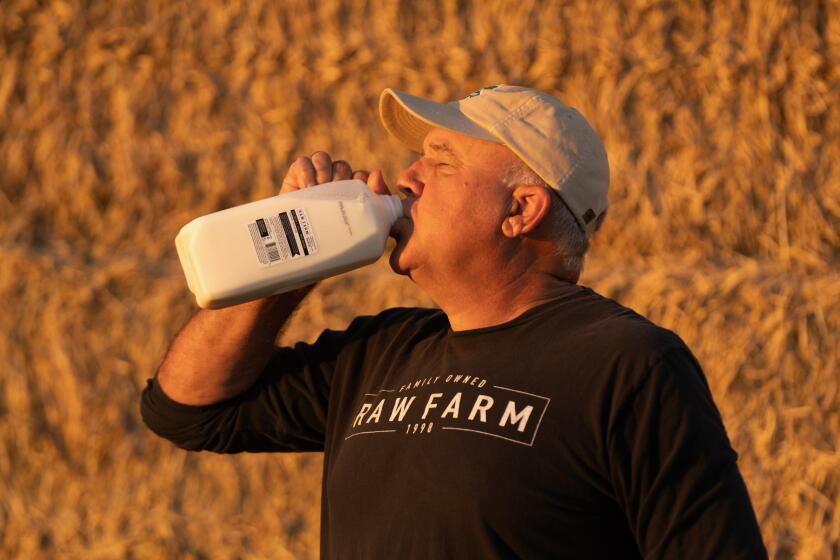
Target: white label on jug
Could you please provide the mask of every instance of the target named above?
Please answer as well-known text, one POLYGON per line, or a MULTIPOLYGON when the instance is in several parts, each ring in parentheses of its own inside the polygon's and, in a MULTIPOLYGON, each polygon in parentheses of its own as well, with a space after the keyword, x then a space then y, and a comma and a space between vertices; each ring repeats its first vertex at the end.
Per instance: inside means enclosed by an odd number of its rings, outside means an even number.
POLYGON ((316 253, 318 248, 309 220, 308 216, 303 208, 296 208, 265 218, 261 218, 247 225, 252 238, 257 257, 261 265, 266 266, 292 259, 306 256, 316 253))

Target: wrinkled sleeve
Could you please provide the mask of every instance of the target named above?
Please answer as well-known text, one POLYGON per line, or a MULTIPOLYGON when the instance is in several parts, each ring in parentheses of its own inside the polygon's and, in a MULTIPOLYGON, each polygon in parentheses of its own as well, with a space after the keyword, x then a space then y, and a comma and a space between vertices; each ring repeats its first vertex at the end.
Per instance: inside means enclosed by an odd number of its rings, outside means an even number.
POLYGON ((284 451, 319 451, 323 449, 330 388, 336 365, 342 351, 352 337, 348 331, 324 331, 314 344, 299 343, 292 347, 277 348, 257 382, 246 392, 232 399, 206 406, 185 405, 172 400, 164 393, 155 379, 149 379, 141 397, 141 416, 147 427, 158 435, 187 450, 205 450, 221 453, 284 451))
POLYGON ((721 418, 699 364, 687 349, 673 349, 666 352, 649 367, 648 373, 614 419, 609 447, 611 477, 617 494, 644 558, 700 558, 754 559, 767 557, 757 521, 745 484, 737 465, 737 455, 731 446, 721 418))

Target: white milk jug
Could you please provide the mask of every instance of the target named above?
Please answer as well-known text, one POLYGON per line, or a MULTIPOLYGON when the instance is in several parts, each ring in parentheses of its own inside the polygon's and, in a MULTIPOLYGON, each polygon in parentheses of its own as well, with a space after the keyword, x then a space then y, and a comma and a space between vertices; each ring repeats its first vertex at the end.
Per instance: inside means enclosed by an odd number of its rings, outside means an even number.
POLYGON ((344 180, 319 185, 220 211, 194 219, 180 230, 175 241, 178 254, 189 287, 201 308, 220 308, 299 288, 315 281, 372 263, 383 254, 391 225, 404 213, 398 195, 376 195, 361 180, 344 180))

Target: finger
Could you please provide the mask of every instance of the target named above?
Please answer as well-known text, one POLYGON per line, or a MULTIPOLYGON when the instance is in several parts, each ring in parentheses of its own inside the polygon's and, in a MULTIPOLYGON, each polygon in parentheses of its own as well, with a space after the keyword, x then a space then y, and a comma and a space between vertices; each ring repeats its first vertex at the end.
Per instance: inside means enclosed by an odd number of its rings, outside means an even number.
POLYGON ((332 161, 330 157, 326 152, 320 151, 314 153, 311 157, 312 162, 315 169, 316 179, 318 184, 324 183, 332 181, 333 176, 332 161))
POLYGON ((310 159, 306 157, 301 156, 294 161, 283 180, 281 188, 281 192, 289 192, 310 186, 315 184, 315 173, 314 168, 310 159))
POLYGON ((332 162, 332 180, 336 181, 341 180, 347 180, 351 178, 352 174, 352 169, 348 162, 341 160, 332 162))
POLYGON ((367 184, 369 188, 378 194, 391 194, 383 178, 381 170, 377 169, 370 173, 367 180, 367 184))
POLYGON ((366 183, 368 179, 369 173, 368 171, 364 170, 358 170, 353 173, 353 179, 355 179, 360 180, 366 183))

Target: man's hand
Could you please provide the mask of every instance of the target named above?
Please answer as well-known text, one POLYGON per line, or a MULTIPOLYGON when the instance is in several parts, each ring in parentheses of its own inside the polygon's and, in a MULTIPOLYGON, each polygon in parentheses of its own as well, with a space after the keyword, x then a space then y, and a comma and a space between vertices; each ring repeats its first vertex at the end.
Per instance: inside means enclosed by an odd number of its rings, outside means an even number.
MULTIPOLYGON (((274 345, 277 334, 295 309, 315 284, 296 290, 217 310, 199 310, 177 335, 158 370, 157 381, 166 395, 177 402, 190 405, 204 405, 220 402, 240 394, 253 385, 276 349, 274 345)), ((365 182, 375 193, 389 194, 380 172, 353 171, 346 161, 333 161, 327 153, 320 151, 309 157, 301 157, 289 168, 280 190, 281 194, 336 180, 359 179, 365 182)))
POLYGON ((383 179, 381 170, 377 169, 370 173, 363 170, 353 171, 349 163, 343 160, 333 161, 327 152, 317 151, 310 157, 300 157, 292 164, 283 180, 280 193, 290 192, 315 185, 339 180, 358 179, 366 183, 371 190, 378 194, 390 194, 389 190, 383 179))

